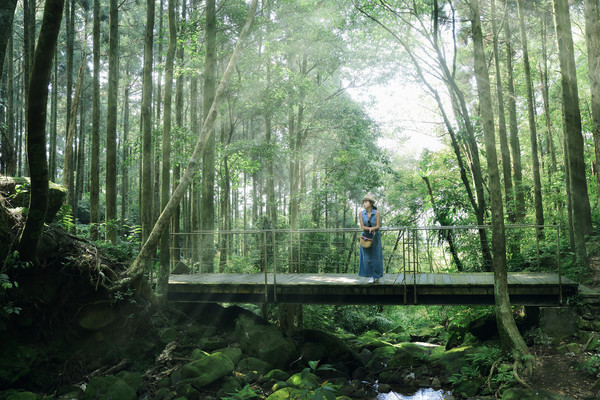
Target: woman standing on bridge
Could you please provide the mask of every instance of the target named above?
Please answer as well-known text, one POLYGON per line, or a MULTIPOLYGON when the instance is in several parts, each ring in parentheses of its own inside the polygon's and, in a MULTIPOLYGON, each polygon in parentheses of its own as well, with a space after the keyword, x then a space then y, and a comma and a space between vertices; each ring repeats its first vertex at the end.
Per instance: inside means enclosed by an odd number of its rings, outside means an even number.
POLYGON ((360 246, 359 267, 359 276, 369 277, 369 283, 377 283, 383 274, 383 263, 381 237, 379 230, 381 226, 381 218, 380 213, 374 205, 375 201, 374 197, 370 195, 365 195, 362 201, 364 209, 360 211, 359 219, 363 237, 368 239, 372 239, 372 245, 367 248, 360 246))

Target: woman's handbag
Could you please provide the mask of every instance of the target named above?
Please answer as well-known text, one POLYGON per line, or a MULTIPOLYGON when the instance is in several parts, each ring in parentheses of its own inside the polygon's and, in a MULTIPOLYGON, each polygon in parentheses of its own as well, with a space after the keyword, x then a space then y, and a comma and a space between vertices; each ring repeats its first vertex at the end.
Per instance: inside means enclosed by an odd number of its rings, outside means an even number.
MULTIPOLYGON (((373 239, 374 235, 370 233, 365 230, 361 236, 360 239, 360 245, 364 248, 369 248, 371 247, 373 243, 373 239)), ((372 227, 371 221, 370 220, 370 216, 368 216, 367 221, 367 225, 368 227, 372 227)))
POLYGON ((363 235, 361 235, 360 240, 360 245, 364 248, 369 248, 371 247, 373 243, 373 239, 371 238, 366 237, 363 235))

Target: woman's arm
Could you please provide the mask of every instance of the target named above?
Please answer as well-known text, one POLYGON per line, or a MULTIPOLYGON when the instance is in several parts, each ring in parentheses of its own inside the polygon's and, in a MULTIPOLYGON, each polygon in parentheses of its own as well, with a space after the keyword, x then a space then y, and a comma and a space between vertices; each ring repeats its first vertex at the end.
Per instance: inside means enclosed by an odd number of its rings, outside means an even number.
POLYGON ((358 219, 359 219, 360 226, 362 230, 366 230, 367 229, 364 225, 363 222, 362 211, 363 210, 359 211, 358 219))

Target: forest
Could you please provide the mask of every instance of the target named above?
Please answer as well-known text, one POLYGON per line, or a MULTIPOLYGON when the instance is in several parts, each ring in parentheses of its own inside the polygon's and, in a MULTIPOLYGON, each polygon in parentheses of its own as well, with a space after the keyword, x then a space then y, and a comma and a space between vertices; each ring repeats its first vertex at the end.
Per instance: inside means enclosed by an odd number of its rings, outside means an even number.
MULTIPOLYGON (((111 281, 106 293, 131 293, 130 285, 160 307, 165 308, 169 273, 260 272, 277 267, 283 272, 357 273, 357 215, 364 194, 374 195, 384 225, 385 272, 399 273, 406 266, 397 249, 403 227, 463 227, 428 231, 419 238, 436 249, 417 255, 442 272, 494 272, 499 339, 522 374, 532 373, 531 352, 518 329, 506 288, 507 272, 562 268, 564 276, 586 284, 597 267, 600 177, 600 16, 598 0, 251 0, 1 0, 0 11, 0 257, 4 260, 0 272, 0 332, 15 323, 22 306, 11 293, 29 277, 22 270, 45 268, 66 246, 85 246, 87 253, 103 252, 94 275, 111 281), (267 240, 282 243, 267 250, 267 240)), ((276 310, 261 309, 286 330, 316 318, 300 307, 280 307, 276 310)), ((333 325, 334 310, 323 311, 322 323, 333 325)), ((62 255, 60 268, 68 261, 83 257, 62 255)))

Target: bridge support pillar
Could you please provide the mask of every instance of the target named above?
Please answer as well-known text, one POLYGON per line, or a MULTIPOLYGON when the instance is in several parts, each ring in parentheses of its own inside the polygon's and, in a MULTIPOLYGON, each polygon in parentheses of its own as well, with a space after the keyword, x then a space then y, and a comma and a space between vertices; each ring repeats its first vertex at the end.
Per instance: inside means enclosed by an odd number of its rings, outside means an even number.
POLYGON ((558 339, 577 335, 577 316, 573 307, 561 306, 563 307, 540 307, 540 327, 543 332, 550 337, 558 339))

